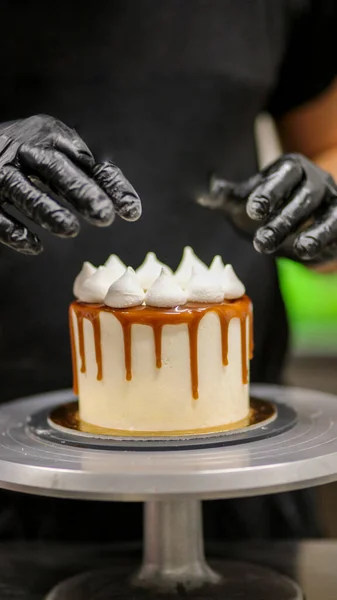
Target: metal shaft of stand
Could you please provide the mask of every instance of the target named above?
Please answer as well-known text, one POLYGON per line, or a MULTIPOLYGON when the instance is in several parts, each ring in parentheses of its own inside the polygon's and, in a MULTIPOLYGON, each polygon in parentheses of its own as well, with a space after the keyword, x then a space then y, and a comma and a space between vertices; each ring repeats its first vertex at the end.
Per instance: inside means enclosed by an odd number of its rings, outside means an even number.
POLYGON ((144 540, 143 563, 140 571, 134 580, 135 585, 151 588, 171 589, 181 585, 187 589, 192 589, 207 583, 217 584, 222 579, 207 565, 204 554, 202 515, 201 501, 196 500, 182 499, 169 501, 152 501, 144 504, 144 540))
POLYGON ((128 570, 122 574, 120 564, 112 564, 106 569, 84 573, 62 582, 48 594, 46 600, 104 600, 110 600, 114 598, 150 598, 159 597, 159 592, 163 592, 166 598, 180 598, 188 596, 191 600, 196 597, 201 598, 255 600, 267 599, 280 600, 304 600, 303 595, 298 585, 291 580, 269 569, 252 564, 228 561, 218 561, 221 577, 207 565, 204 555, 201 504, 198 500, 182 499, 172 501, 150 501, 144 505, 144 545, 143 564, 138 574, 130 579, 128 570), (204 584, 208 585, 207 590, 199 590, 204 584))

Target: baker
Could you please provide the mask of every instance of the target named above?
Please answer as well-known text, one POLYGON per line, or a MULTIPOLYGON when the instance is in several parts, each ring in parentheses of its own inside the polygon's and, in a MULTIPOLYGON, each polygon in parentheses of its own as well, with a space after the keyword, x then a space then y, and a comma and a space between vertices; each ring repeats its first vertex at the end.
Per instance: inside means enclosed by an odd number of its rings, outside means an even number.
MULTIPOLYGON (((1 401, 71 386, 71 366, 67 320, 73 280, 84 259, 100 265, 114 251, 127 263, 136 267, 149 249, 175 269, 185 245, 191 245, 206 263, 217 253, 234 265, 254 303, 256 353, 252 365, 252 381, 280 383, 287 346, 286 316, 278 284, 274 258, 277 253, 316 267, 333 269, 337 254, 337 102, 335 33, 337 22, 334 0, 271 1, 234 3, 229 0, 161 0, 103 0, 96 6, 82 4, 80 15, 75 6, 61 1, 33 9, 29 2, 19 7, 6 1, 2 15, 1 55, 0 142, 0 272, 1 284, 0 361, 1 401), (285 155, 258 175, 254 131, 255 117, 265 109, 276 119, 285 155)), ((82 503, 1 494, 1 536, 114 539, 140 536, 140 505, 115 505, 115 520, 111 508, 82 503)), ((206 503, 206 531, 221 538, 234 533, 245 536, 314 535, 318 533, 309 493, 301 493, 243 501, 206 503)))

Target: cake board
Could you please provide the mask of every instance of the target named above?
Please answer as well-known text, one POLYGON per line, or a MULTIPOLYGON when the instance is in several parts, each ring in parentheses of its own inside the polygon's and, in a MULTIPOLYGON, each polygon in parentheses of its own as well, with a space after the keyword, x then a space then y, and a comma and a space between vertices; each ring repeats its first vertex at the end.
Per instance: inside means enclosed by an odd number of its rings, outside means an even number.
POLYGON ((262 600, 272 597, 276 600, 300 600, 303 596, 298 586, 290 580, 258 566, 223 563, 218 568, 218 573, 210 569, 204 559, 200 500, 257 495, 309 487, 337 479, 337 397, 319 392, 273 386, 252 386, 252 394, 292 407, 299 417, 293 427, 282 433, 263 439, 234 445, 181 451, 125 451, 82 448, 40 439, 32 434, 27 423, 29 417, 47 407, 52 408, 72 398, 69 392, 54 393, 9 403, 0 408, 0 485, 5 488, 22 492, 62 497, 104 500, 145 501, 144 562, 138 573, 130 580, 121 582, 113 568, 106 573, 87 574, 63 583, 48 595, 48 600, 99 600, 125 596, 126 585, 132 586, 132 596, 136 598, 160 589, 166 596, 172 593, 199 598, 208 597, 231 598, 240 597, 252 600, 262 600), (124 593, 118 594, 118 585, 123 586, 124 593))

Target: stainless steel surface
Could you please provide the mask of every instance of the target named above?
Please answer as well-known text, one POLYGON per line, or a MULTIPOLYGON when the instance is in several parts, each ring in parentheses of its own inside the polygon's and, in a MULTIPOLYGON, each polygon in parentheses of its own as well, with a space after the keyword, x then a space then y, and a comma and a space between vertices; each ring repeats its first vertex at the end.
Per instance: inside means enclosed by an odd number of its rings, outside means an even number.
POLYGON ((98 433, 94 426, 91 434, 81 430, 81 422, 78 416, 78 406, 76 402, 70 402, 59 405, 55 409, 45 408, 32 414, 28 424, 28 433, 40 440, 73 446, 86 449, 146 451, 144 450, 177 450, 200 449, 238 444, 259 440, 280 434, 292 428, 298 420, 296 411, 285 404, 277 404, 268 400, 251 398, 251 410, 249 424, 245 427, 218 432, 194 434, 181 436, 177 435, 173 437, 163 436, 159 438, 154 436, 145 438, 136 435, 130 436, 115 435, 98 433))
POLYGON ((310 486, 337 479, 337 396, 307 390, 272 386, 252 386, 252 393, 259 397, 271 398, 280 403, 285 402, 298 412, 299 422, 289 431, 273 438, 227 447, 177 452, 130 452, 89 450, 38 440, 30 434, 26 426, 26 420, 34 412, 69 399, 69 392, 48 394, 3 405, 0 410, 0 486, 9 489, 43 495, 106 500, 145 500, 166 499, 184 495, 196 498, 217 498, 264 494, 310 486))

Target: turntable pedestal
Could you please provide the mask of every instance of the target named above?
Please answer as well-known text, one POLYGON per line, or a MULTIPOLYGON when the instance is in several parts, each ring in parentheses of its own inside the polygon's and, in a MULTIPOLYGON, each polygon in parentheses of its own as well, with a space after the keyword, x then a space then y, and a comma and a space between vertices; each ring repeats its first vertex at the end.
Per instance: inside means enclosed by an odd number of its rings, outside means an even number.
POLYGON ((165 446, 151 450, 149 446, 126 451, 114 443, 110 449, 86 441, 81 443, 55 439, 46 427, 32 427, 32 417, 42 411, 52 411, 56 406, 73 400, 70 392, 60 392, 17 401, 0 407, 0 486, 7 489, 57 497, 100 500, 145 501, 144 554, 142 567, 129 563, 124 566, 112 558, 107 568, 78 575, 59 584, 45 597, 49 600, 105 600, 128 598, 138 599, 157 597, 160 589, 163 599, 188 595, 196 600, 218 598, 222 600, 303 600, 303 594, 296 583, 273 570, 257 565, 259 558, 253 554, 247 563, 216 561, 209 568, 203 555, 201 511, 200 503, 202 499, 233 498, 288 491, 337 480, 337 400, 334 396, 313 391, 272 386, 252 386, 252 393, 257 397, 283 404, 296 412, 297 418, 292 427, 263 438, 241 440, 233 444, 220 444, 174 449, 165 446))
POLYGON ((299 586, 292 580, 272 570, 251 563, 228 561, 214 563, 214 570, 207 563, 204 555, 201 510, 201 503, 197 500, 180 499, 171 501, 155 502, 146 502, 144 509, 143 563, 139 571, 133 574, 128 571, 124 572, 120 565, 111 565, 109 569, 93 571, 72 578, 61 583, 47 595, 46 600, 111 600, 115 598, 123 598, 127 592, 135 599, 143 600, 160 596, 164 600, 182 597, 197 600, 208 599, 234 600, 238 598, 245 600, 303 600, 303 595, 299 586))
POLYGON ((133 583, 138 586, 160 589, 176 588, 177 584, 189 589, 197 588, 204 584, 218 584, 221 580, 221 576, 213 571, 206 562, 204 554, 201 509, 201 503, 197 500, 186 500, 182 499, 174 501, 154 502, 146 502, 144 509, 144 549, 143 564, 133 583))

